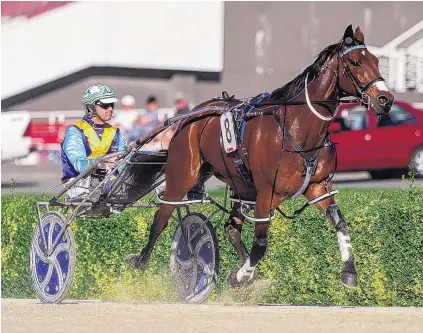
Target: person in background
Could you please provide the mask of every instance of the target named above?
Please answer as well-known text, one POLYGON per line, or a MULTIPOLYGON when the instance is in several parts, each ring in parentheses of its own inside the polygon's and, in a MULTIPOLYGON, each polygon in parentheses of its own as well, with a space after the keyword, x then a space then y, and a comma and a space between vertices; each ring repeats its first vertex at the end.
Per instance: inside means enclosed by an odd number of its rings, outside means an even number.
POLYGON ((175 96, 175 116, 178 116, 186 114, 190 112, 191 111, 187 98, 180 92, 178 92, 175 96))
MULTIPOLYGON (((182 92, 178 92, 175 96, 174 101, 174 117, 175 117, 187 114, 192 111, 191 110, 187 99, 182 92)), ((166 131, 162 137, 163 146, 167 148, 168 147, 173 136, 176 130, 177 126, 175 123, 168 131, 166 131)))
POLYGON ((135 120, 131 129, 127 134, 127 138, 129 142, 133 142, 145 135, 149 130, 149 128, 147 122, 148 118, 143 115, 139 115, 135 120))
POLYGON ((121 102, 123 108, 113 119, 112 124, 119 127, 127 138, 129 139, 129 135, 136 121, 139 116, 139 112, 136 110, 134 110, 135 106, 135 98, 131 95, 126 95, 122 97, 121 102))
POLYGON ((159 103, 157 99, 154 95, 152 95, 147 98, 146 103, 146 108, 145 106, 146 113, 144 116, 144 122, 148 133, 149 130, 150 131, 159 125, 159 103))
MULTIPOLYGON (((160 124, 159 119, 159 113, 158 102, 157 98, 153 94, 146 99, 145 114, 141 115, 141 113, 135 120, 130 131, 129 130, 127 135, 128 141, 133 142, 140 138, 152 130, 160 124)), ((156 144, 160 139, 159 135, 158 137, 153 140, 156 144)), ((152 147, 152 145, 143 147, 146 149, 152 147)))
MULTIPOLYGON (((105 155, 126 149, 126 140, 120 129, 109 124, 112 117, 115 104, 118 100, 113 90, 110 86, 102 84, 96 84, 86 89, 82 97, 82 102, 85 113, 83 118, 68 128, 61 146, 61 157, 63 176, 61 180, 63 184, 70 181, 91 166, 99 158, 105 155)), ((110 168, 115 168, 115 160, 111 160, 104 164, 110 168)), ((69 197, 80 195, 79 191, 68 191, 69 197)), ((87 188, 83 184, 78 187, 85 193, 87 188)))

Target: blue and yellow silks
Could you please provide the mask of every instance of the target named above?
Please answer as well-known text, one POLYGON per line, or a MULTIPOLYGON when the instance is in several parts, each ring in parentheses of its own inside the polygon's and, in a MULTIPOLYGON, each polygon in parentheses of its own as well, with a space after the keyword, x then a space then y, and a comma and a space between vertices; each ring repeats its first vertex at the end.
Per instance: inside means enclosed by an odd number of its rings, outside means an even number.
POLYGON ((108 124, 102 125, 94 124, 86 115, 82 120, 69 127, 62 145, 61 156, 63 172, 62 182, 65 182, 71 178, 73 178, 93 164, 96 159, 105 155, 126 149, 126 140, 118 128, 108 124))

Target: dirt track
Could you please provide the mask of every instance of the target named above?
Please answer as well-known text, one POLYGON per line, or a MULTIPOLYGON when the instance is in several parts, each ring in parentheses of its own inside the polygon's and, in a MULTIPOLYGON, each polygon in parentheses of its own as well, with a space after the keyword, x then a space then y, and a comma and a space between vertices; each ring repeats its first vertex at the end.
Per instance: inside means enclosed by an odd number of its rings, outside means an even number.
POLYGON ((419 333, 423 332, 423 308, 361 308, 331 307, 254 306, 192 305, 169 304, 121 303, 90 301, 66 301, 60 305, 44 305, 35 300, 20 300, 2 299, 2 331, 7 333, 22 332, 40 333, 51 332, 114 332, 118 333, 147 332, 195 333, 263 332, 348 332, 419 333))

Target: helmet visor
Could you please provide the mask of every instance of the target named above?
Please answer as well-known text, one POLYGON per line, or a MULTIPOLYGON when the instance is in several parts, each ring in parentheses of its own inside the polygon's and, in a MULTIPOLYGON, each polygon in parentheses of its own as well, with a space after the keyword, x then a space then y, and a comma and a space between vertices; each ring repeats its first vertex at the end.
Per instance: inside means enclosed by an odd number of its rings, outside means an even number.
POLYGON ((99 100, 100 102, 105 104, 114 103, 118 102, 118 99, 114 97, 110 97, 108 98, 104 98, 99 100))

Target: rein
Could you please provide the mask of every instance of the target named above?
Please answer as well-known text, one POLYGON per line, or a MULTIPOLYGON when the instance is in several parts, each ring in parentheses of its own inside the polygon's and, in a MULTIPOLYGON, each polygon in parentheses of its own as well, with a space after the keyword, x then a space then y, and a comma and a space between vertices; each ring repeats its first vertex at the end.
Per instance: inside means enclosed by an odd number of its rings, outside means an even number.
MULTIPOLYGON (((312 112, 319 118, 322 120, 326 121, 330 121, 336 116, 337 112, 336 110, 332 117, 327 117, 323 116, 316 110, 315 110, 310 101, 307 87, 308 83, 308 72, 305 79, 305 93, 306 101, 307 105, 312 112)), ((337 109, 339 110, 338 107, 337 109)))
MULTIPOLYGON (((277 100, 270 101, 265 102, 250 104, 257 108, 264 106, 281 106, 279 105, 288 106, 292 106, 305 105, 308 103, 305 101, 287 101, 285 102, 277 100)), ((342 98, 335 100, 314 100, 310 103, 317 104, 324 106, 327 104, 336 104, 341 103, 345 104, 356 103, 360 101, 357 97, 350 97, 346 98, 342 98)), ((252 118, 257 116, 266 115, 273 115, 275 111, 254 111, 249 113, 244 116, 247 118, 252 118)))
MULTIPOLYGON (((360 97, 350 97, 346 100, 339 98, 335 100, 314 101, 310 101, 308 94, 308 72, 305 79, 305 85, 304 92, 305 90, 306 101, 284 101, 284 102, 276 100, 251 104, 255 107, 258 107, 268 105, 282 105, 286 106, 303 105, 307 104, 310 110, 320 119, 326 121, 330 121, 336 116, 336 112, 332 117, 325 117, 316 111, 312 105, 313 104, 318 104, 324 107, 328 104, 351 103, 359 102, 363 105, 370 105, 370 99, 366 92, 372 85, 379 81, 384 81, 384 78, 378 77, 372 80, 363 87, 353 74, 343 58, 347 54, 352 51, 358 49, 366 49, 366 45, 355 45, 342 52, 339 52, 338 59, 337 72, 335 72, 331 69, 327 67, 330 70, 337 76, 337 85, 339 92, 344 94, 346 93, 339 88, 339 60, 341 61, 344 69, 344 73, 349 77, 356 89, 360 97)), ((273 114, 275 112, 263 111, 265 112, 255 111, 257 112, 252 112, 246 115, 247 119, 256 116, 273 114)))

